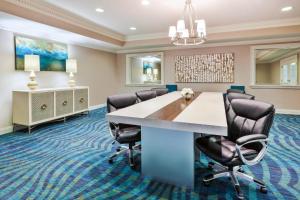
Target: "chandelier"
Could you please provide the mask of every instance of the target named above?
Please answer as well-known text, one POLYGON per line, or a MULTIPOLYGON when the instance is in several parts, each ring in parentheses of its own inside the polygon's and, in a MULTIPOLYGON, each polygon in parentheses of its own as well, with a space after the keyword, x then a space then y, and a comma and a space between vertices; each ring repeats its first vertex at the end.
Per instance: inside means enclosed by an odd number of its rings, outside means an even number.
POLYGON ((172 44, 179 46, 198 45, 203 44, 206 40, 206 25, 205 20, 201 19, 196 19, 194 8, 193 8, 191 0, 186 0, 183 16, 180 20, 177 21, 177 26, 170 26, 169 29, 169 37, 171 38, 172 44))

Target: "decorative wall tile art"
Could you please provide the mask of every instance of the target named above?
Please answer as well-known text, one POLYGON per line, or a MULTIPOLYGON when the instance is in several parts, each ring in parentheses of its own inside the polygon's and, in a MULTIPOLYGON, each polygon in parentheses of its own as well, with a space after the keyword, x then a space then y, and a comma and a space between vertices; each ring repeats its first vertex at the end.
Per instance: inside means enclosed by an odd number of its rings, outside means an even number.
POLYGON ((24 57, 26 54, 33 55, 40 55, 40 71, 66 71, 66 59, 68 59, 68 51, 67 46, 68 45, 49 41, 41 39, 36 39, 18 36, 15 36, 15 61, 16 65, 15 66, 16 70, 24 70, 24 57))
POLYGON ((234 53, 219 53, 217 54, 196 55, 188 56, 176 56, 175 61, 175 68, 176 82, 183 83, 230 83, 234 82, 234 53))

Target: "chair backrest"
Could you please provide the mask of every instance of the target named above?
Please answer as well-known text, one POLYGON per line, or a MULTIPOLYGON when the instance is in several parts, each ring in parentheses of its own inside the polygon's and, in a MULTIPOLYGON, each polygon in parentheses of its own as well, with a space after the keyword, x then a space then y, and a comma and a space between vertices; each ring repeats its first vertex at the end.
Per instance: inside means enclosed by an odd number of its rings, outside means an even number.
POLYGON ((157 96, 156 91, 146 90, 142 91, 140 91, 136 92, 136 96, 137 96, 139 102, 145 101, 156 97, 157 96))
POLYGON ((226 113, 228 113, 230 108, 231 101, 234 99, 242 99, 255 100, 255 96, 249 94, 235 93, 227 93, 229 94, 225 95, 225 99, 224 100, 226 113))
POLYGON ((109 96, 107 99, 107 112, 109 113, 117 110, 120 109, 133 105, 137 103, 137 99, 136 95, 132 94, 119 94, 121 95, 117 95, 109 96))
POLYGON ((229 126, 228 129, 228 137, 231 141, 235 142, 239 138, 246 135, 257 134, 263 134, 268 136, 273 120, 275 112, 274 105, 254 100, 242 99, 235 99, 231 101, 231 108, 228 114, 227 118, 229 126))
POLYGON ((150 90, 155 91, 156 91, 156 95, 159 96, 161 96, 168 93, 168 89, 166 88, 153 88, 150 90))
POLYGON ((232 93, 236 93, 245 94, 245 91, 244 90, 234 89, 227 89, 226 93, 227 91, 227 94, 232 93))

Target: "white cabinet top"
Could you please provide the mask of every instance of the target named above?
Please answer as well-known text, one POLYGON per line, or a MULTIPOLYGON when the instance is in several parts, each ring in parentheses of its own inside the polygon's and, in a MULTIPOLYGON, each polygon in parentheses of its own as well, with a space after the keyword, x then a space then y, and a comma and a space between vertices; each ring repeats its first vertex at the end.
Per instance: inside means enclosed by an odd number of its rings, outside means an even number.
POLYGON ((32 93, 47 92, 59 91, 66 90, 74 90, 83 89, 87 89, 90 87, 86 86, 78 86, 74 87, 68 87, 52 88, 40 88, 33 90, 29 89, 13 90, 13 92, 19 92, 32 93))

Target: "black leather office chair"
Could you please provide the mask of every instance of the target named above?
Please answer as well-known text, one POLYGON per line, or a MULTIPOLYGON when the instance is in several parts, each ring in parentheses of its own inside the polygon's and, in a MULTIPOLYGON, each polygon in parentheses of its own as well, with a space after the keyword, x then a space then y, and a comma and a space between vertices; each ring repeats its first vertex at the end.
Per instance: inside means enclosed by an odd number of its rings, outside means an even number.
POLYGON ((166 88, 153 88, 150 90, 155 91, 156 91, 157 96, 161 96, 168 93, 168 89, 166 88))
MULTIPOLYGON (((124 124, 118 124, 110 122, 109 123, 109 129, 111 134, 115 141, 113 143, 117 142, 121 145, 117 148, 117 152, 114 153, 109 159, 109 163, 112 163, 114 158, 120 154, 128 152, 129 158, 129 162, 131 167, 134 167, 133 151, 135 150, 135 144, 141 140, 141 130, 139 126, 124 124), (123 144, 128 144, 128 146, 122 145, 123 144)), ((111 96, 107 98, 107 111, 108 113, 133 105, 137 103, 137 99, 136 95, 132 94, 123 94, 121 95, 117 95, 111 96)))
POLYGON ((136 92, 136 96, 137 96, 139 102, 145 101, 156 97, 157 96, 156 91, 148 90, 143 90, 145 91, 140 91, 136 92))
POLYGON ((208 136, 196 139, 196 147, 206 154, 208 156, 222 165, 222 170, 215 174, 211 174, 205 177, 203 180, 206 185, 213 180, 222 177, 230 177, 234 185, 238 198, 243 200, 243 195, 240 189, 237 177, 252 181, 260 186, 260 191, 266 193, 267 191, 265 184, 263 182, 244 173, 242 169, 242 165, 254 165, 260 162, 266 152, 268 135, 272 124, 275 111, 274 106, 270 104, 253 100, 241 99, 235 99, 231 101, 230 110, 227 115, 228 127, 228 137, 220 137, 208 136))

